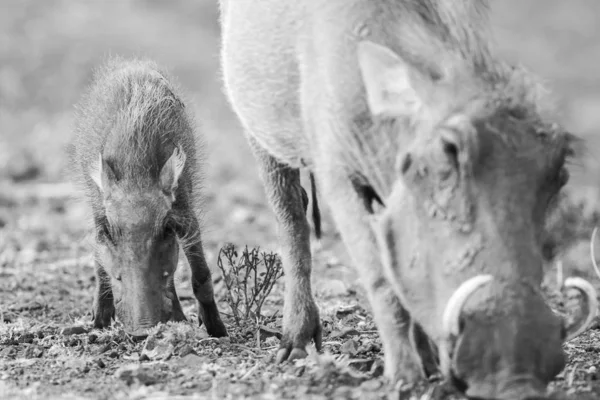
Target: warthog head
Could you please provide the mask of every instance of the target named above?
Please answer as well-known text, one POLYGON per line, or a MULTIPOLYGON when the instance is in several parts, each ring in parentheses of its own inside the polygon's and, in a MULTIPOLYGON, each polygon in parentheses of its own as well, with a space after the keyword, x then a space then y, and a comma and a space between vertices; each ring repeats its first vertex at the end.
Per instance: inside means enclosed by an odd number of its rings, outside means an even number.
POLYGON ((553 200, 568 180, 565 164, 573 137, 545 121, 534 94, 535 88, 523 71, 501 66, 478 79, 470 69, 451 71, 443 65, 434 73, 425 72, 386 47, 365 41, 358 46, 359 65, 373 122, 369 134, 379 138, 392 137, 382 154, 393 152, 394 173, 383 177, 379 185, 373 184, 373 198, 385 207, 373 217, 373 225, 386 274, 403 304, 440 350, 441 370, 471 397, 489 399, 526 399, 544 395, 547 385, 565 366, 565 358, 561 345, 586 330, 596 313, 596 294, 590 284, 581 279, 569 278, 565 283, 580 290, 588 306, 582 316, 572 323, 567 323, 557 316, 545 302, 540 289, 543 276, 541 245, 545 218, 553 200))
POLYGON ((173 315, 173 307, 175 292, 172 287, 174 283, 173 279, 178 261, 179 247, 177 239, 175 217, 172 209, 178 184, 187 156, 176 146, 174 151, 160 170, 158 181, 150 185, 144 184, 144 180, 123 176, 108 156, 105 160, 101 154, 96 168, 91 177, 97 185, 103 197, 103 217, 97 227, 97 261, 107 273, 111 281, 117 315, 132 335, 143 335, 145 330, 161 322, 165 322, 171 319, 183 319, 183 315, 173 315))

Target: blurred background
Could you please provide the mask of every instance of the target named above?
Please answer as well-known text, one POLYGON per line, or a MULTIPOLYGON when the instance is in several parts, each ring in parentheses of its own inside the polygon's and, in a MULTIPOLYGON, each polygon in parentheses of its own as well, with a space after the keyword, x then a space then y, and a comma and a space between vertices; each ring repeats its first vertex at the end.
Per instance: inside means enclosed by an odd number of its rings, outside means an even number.
MULTIPOLYGON (((274 248, 276 235, 274 218, 267 206, 254 162, 238 123, 222 93, 219 71, 219 28, 217 0, 3 0, 0 6, 0 229, 0 267, 39 260, 54 260, 89 253, 89 234, 81 219, 86 215, 85 207, 70 200, 74 194, 72 186, 65 182, 65 146, 72 138, 73 107, 90 81, 93 68, 111 54, 151 57, 168 69, 179 81, 194 111, 207 148, 205 237, 210 263, 218 245, 225 241, 274 248)), ((528 67, 543 77, 555 92, 568 129, 585 139, 584 154, 573 167, 570 193, 590 215, 597 215, 600 166, 596 150, 600 148, 600 2, 596 0, 504 0, 493 2, 492 21, 498 44, 505 56, 528 67)), ((333 228, 325 225, 325 233, 335 242, 333 228)))
MULTIPOLYGON (((110 55, 150 57, 169 70, 178 81, 194 113, 206 145, 204 243, 208 263, 217 277, 216 259, 220 247, 226 242, 277 251, 275 218, 266 203, 256 166, 240 127, 223 94, 219 71, 219 32, 217 0, 1 0, 0 5, 0 329, 0 338, 13 338, 6 332, 36 325, 89 324, 94 280, 91 246, 93 239, 87 206, 76 198, 77 193, 67 179, 65 148, 72 138, 73 107, 92 78, 92 70, 110 55)), ((552 247, 562 247, 565 272, 586 276, 600 289, 600 281, 590 268, 589 237, 593 226, 600 223, 600 0, 497 0, 492 2, 492 25, 501 52, 512 61, 523 64, 544 78, 555 94, 566 127, 584 139, 581 153, 571 170, 572 179, 559 216, 551 221, 552 247)), ((363 291, 328 215, 327 207, 322 203, 324 240, 315 244, 313 289, 323 316, 335 315, 338 306, 350 304, 363 291)), ((25 385, 42 379, 61 392, 66 388, 97 391, 97 375, 90 375, 88 382, 72 380, 49 355, 34 368, 21 368, 18 363, 0 362, 0 384, 8 377, 25 385), (22 369, 10 376, 1 370, 10 364, 22 369)), ((597 370, 597 337, 594 331, 590 341, 569 349, 572 363, 597 370), (581 364, 585 348, 586 362, 581 364)), ((178 290, 186 316, 196 312, 189 282, 189 268, 179 268, 178 290)), ((269 316, 282 307, 282 285, 278 285, 269 298, 269 316)), ((108 394, 115 384, 109 373, 104 379, 108 394)), ((224 297, 222 281, 214 287, 218 299, 224 297)), ((576 382, 588 382, 589 378, 587 373, 578 375, 576 382)), ((0 355, 9 361, 11 348, 0 355)), ((573 386, 574 368, 567 386, 573 386)), ((367 310, 367 301, 358 301, 367 310)), ((228 308, 221 302, 221 311, 228 308)))

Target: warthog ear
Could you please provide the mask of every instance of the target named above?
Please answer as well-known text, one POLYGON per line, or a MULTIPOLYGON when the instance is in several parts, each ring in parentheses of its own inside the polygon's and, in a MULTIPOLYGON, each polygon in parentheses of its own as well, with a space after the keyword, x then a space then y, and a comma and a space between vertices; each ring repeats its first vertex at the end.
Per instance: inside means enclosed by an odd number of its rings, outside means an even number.
POLYGON ((183 170, 186 160, 186 154, 176 145, 172 154, 166 162, 161 171, 159 180, 161 188, 165 194, 171 198, 171 202, 175 200, 175 196, 174 194, 178 186, 178 182, 183 170))
POLYGON ((97 186, 102 194, 106 194, 110 188, 112 184, 116 181, 116 176, 113 170, 109 164, 104 160, 101 153, 99 153, 97 161, 92 166, 89 173, 90 177, 97 186))
POLYGON ((370 41, 360 41, 357 48, 359 66, 366 92, 368 105, 373 115, 401 116, 413 115, 422 105, 422 96, 419 92, 424 82, 424 77, 413 67, 408 64, 399 56, 388 48, 370 41))

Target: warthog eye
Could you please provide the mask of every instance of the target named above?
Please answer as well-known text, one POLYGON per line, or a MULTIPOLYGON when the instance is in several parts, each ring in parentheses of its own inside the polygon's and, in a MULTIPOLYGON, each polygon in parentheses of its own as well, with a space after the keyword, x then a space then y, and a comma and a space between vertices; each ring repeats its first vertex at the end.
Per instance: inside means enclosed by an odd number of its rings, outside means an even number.
POLYGON ((374 202, 379 203, 382 207, 386 207, 378 194, 375 190, 366 180, 363 176, 359 174, 355 174, 350 178, 353 186, 355 190, 358 195, 362 200, 365 208, 369 214, 374 214, 374 202))
POLYGON ((99 240, 104 243, 109 243, 113 245, 114 246, 116 242, 115 241, 109 225, 107 219, 103 219, 97 226, 97 235, 99 240))
POLYGON ((559 187, 561 188, 565 186, 568 182, 570 177, 570 175, 567 169, 563 167, 563 168, 560 169, 558 176, 559 187))

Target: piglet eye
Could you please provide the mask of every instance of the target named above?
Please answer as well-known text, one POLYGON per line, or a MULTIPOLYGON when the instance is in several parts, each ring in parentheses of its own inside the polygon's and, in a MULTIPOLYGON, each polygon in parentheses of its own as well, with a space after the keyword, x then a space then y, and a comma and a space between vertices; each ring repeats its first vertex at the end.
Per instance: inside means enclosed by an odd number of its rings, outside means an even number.
POLYGON ((168 222, 163 228, 162 234, 162 238, 165 239, 167 239, 173 237, 175 234, 175 227, 173 223, 172 222, 168 222))
POLYGON ((561 168, 558 175, 558 179, 559 185, 561 188, 567 184, 569 180, 570 176, 570 175, 567 169, 563 167, 564 168, 561 168))

